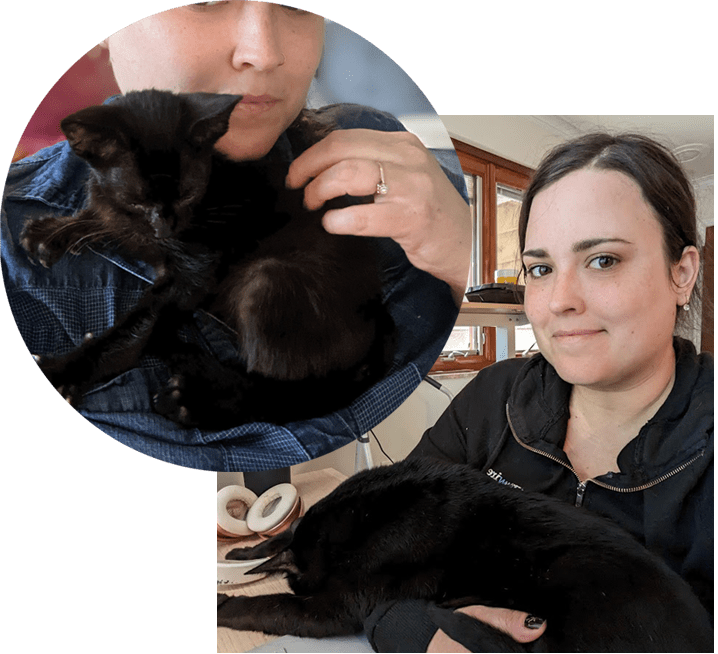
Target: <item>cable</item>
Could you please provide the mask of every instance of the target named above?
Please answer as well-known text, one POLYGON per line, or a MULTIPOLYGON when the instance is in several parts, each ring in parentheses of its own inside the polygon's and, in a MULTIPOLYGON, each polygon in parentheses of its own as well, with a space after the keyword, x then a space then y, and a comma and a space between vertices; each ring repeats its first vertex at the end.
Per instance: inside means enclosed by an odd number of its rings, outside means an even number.
MULTIPOLYGON (((355 472, 373 467, 373 462, 369 445, 370 439, 366 433, 357 438, 357 452, 355 462, 355 472)), ((437 381, 427 375, 423 380, 446 395, 451 402, 454 398, 454 394, 437 381)), ((372 428, 368 431, 375 439, 380 450, 387 460, 393 464, 394 460, 387 454, 372 428)))
POLYGON ((368 430, 372 435, 376 441, 381 451, 388 460, 392 463, 394 463, 393 459, 387 454, 382 446, 382 445, 378 438, 372 429, 368 430))
POLYGON ((444 386, 434 379, 428 375, 424 377, 424 381, 443 393, 448 397, 451 402, 454 398, 454 394, 444 386))

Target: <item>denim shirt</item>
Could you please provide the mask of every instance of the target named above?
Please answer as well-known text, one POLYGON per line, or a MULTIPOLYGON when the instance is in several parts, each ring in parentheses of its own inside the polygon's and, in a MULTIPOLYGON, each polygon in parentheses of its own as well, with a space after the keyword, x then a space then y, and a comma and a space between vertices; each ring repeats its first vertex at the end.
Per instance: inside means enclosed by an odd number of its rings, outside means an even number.
MULTIPOLYGON (((399 246, 389 239, 376 239, 383 272, 383 298, 397 326, 400 341, 389 374, 343 410, 317 418, 279 426, 267 423, 250 423, 219 431, 184 428, 153 412, 152 399, 170 375, 164 363, 148 355, 137 367, 89 390, 77 410, 102 431, 130 447, 161 460, 199 469, 222 471, 254 471, 288 466, 320 456, 355 440, 393 412, 419 384, 439 354, 455 322, 457 310, 448 285, 411 265, 399 246)), ((86 332, 101 333, 137 303, 154 278, 153 268, 140 261, 127 260, 108 249, 90 248, 79 255, 65 255, 49 270, 31 263, 18 241, 25 222, 49 215, 72 216, 86 203, 87 166, 64 141, 11 165, 2 206, 2 272, 13 316, 31 354, 61 354, 80 345, 86 332)), ((402 125, 390 115, 357 105, 334 105, 324 109, 340 129, 365 128, 386 131, 404 131, 402 125)), ((212 316, 199 310, 195 316, 203 344, 221 358, 237 350, 227 332, 212 316)), ((463 178, 456 154, 442 150, 439 156, 445 172, 457 189, 466 197, 463 178)), ((274 147, 291 161, 292 157, 287 138, 283 134, 274 147)))

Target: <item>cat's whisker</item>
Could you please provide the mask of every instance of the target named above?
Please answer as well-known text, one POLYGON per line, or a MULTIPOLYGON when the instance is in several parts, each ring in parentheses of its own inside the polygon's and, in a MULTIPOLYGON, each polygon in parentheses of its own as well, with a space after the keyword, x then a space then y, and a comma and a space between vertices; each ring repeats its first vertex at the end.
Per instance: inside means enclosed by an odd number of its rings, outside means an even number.
POLYGON ((108 232, 104 230, 90 233, 82 236, 75 241, 70 247, 71 249, 75 249, 83 246, 85 241, 91 241, 104 240, 108 232))

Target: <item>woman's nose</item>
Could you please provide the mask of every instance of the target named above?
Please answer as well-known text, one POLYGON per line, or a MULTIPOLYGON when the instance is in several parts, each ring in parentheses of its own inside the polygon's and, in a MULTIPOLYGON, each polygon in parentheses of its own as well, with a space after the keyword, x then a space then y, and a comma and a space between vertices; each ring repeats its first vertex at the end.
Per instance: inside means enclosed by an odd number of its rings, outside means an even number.
POLYGON ((239 70, 250 67, 262 71, 267 71, 282 65, 286 59, 282 49, 281 31, 274 11, 275 5, 264 2, 245 1, 237 3, 236 21, 234 27, 234 47, 232 59, 232 64, 235 69, 239 70))
POLYGON ((578 276, 568 271, 560 272, 554 271, 552 275, 552 283, 549 301, 549 309, 555 314, 560 314, 569 311, 573 311, 580 314, 585 308, 581 285, 578 276))

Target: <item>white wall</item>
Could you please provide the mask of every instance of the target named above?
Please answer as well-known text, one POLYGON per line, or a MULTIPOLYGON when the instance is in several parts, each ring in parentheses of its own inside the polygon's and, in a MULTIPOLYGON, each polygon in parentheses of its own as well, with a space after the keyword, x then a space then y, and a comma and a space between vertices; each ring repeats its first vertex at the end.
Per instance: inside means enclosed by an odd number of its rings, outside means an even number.
POLYGON ((705 228, 714 224, 714 176, 710 175, 693 181, 697 204, 697 216, 699 224, 699 230, 701 234, 705 235, 705 228))
POLYGON ((534 169, 548 150, 566 140, 564 136, 557 134, 555 130, 529 116, 480 115, 475 116, 443 115, 441 117, 450 136, 509 160, 534 169))
POLYGON ((610 131, 637 130, 661 141, 670 147, 686 139, 707 140, 710 133, 710 148, 706 152, 707 159, 685 164, 686 171, 695 188, 701 234, 705 234, 705 227, 714 224, 713 203, 714 181, 712 161, 712 116, 697 116, 681 122, 676 116, 641 116, 631 117, 609 116, 587 116, 585 122, 574 116, 571 123, 560 116, 464 115, 441 115, 442 119, 450 136, 496 155, 534 169, 547 151, 564 141, 593 127, 610 131), (689 131, 690 123, 695 123, 696 133, 689 131), (693 172, 707 170, 711 172, 693 172))

